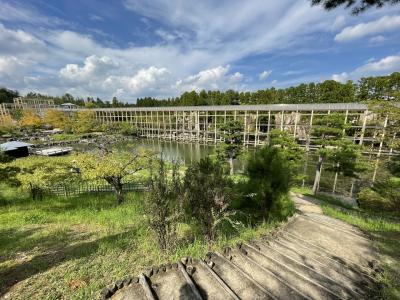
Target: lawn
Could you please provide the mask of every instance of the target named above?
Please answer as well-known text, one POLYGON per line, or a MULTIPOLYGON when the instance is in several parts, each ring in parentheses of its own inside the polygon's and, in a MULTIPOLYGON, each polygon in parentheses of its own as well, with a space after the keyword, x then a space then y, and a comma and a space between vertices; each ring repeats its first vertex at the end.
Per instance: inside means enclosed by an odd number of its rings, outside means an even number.
POLYGON ((143 206, 143 195, 138 193, 128 193, 124 204, 117 206, 113 194, 90 194, 68 199, 55 197, 48 197, 40 201, 33 202, 21 191, 6 189, 2 186, 0 196, 3 200, 0 211, 0 295, 12 299, 90 299, 97 298, 102 288, 126 276, 136 275, 144 268, 176 260, 183 256, 203 257, 207 251, 219 249, 226 245, 231 245, 242 239, 247 240, 264 234, 277 224, 264 224, 254 228, 243 228, 232 238, 221 237, 210 247, 204 241, 195 237, 195 227, 187 224, 179 224, 180 239, 177 248, 169 253, 162 252, 158 249, 156 240, 146 224, 146 217, 143 206))
POLYGON ((344 210, 324 203, 322 206, 324 214, 336 218, 340 219, 359 228, 370 235, 379 251, 380 256, 381 266, 384 270, 383 274, 377 279, 382 283, 381 298, 384 299, 400 299, 400 222, 382 217, 382 213, 376 214, 359 212, 355 210, 344 210))

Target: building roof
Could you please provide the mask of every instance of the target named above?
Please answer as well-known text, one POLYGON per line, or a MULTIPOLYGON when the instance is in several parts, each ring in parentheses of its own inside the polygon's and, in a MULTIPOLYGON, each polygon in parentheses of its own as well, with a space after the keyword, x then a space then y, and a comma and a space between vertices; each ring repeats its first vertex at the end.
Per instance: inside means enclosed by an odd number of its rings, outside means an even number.
POLYGON ((33 145, 33 144, 26 143, 18 141, 11 141, 9 142, 5 142, 7 143, 0 144, 0 150, 3 151, 8 151, 15 150, 19 148, 25 147, 29 147, 33 145))

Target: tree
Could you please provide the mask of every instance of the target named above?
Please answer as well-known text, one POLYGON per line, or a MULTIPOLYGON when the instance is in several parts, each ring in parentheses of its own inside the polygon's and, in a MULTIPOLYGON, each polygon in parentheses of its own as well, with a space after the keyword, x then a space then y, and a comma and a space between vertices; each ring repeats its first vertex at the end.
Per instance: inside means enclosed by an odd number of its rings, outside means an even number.
POLYGON ((79 110, 81 111, 77 111, 75 116, 74 117, 73 129, 74 133, 87 133, 96 130, 98 123, 95 117, 95 113, 93 111, 89 110, 79 110))
POLYGON ((59 158, 53 158, 35 156, 27 158, 18 159, 9 164, 11 166, 20 169, 16 175, 16 179, 18 180, 22 187, 30 191, 33 200, 42 199, 44 192, 51 190, 52 186, 62 183, 67 183, 72 181, 76 178, 70 173, 71 166, 70 162, 65 158, 57 157, 59 158))
POLYGON ((237 224, 230 218, 234 213, 228 209, 233 196, 232 193, 232 183, 230 179, 225 176, 222 167, 218 162, 214 162, 208 157, 202 159, 197 163, 192 165, 187 169, 184 181, 184 185, 186 209, 189 215, 195 219, 199 225, 207 241, 213 241, 216 236, 216 229, 219 224, 225 220, 235 227, 237 224))
POLYGON ((39 128, 42 124, 42 120, 41 119, 36 113, 34 110, 24 110, 22 114, 22 117, 19 122, 22 127, 30 129, 35 129, 39 128))
POLYGON ((311 0, 312 5, 322 5, 327 10, 331 10, 336 8, 340 6, 344 6, 347 8, 352 8, 352 14, 356 15, 368 9, 375 7, 380 8, 386 5, 394 5, 400 3, 400 0, 311 0))
POLYGON ((47 109, 44 115, 43 122, 53 127, 54 128, 58 128, 65 129, 67 126, 69 119, 67 115, 63 112, 53 109, 47 109))
POLYGON ((270 130, 270 140, 269 144, 270 146, 279 148, 282 155, 288 163, 291 171, 291 179, 295 178, 296 175, 301 163, 304 158, 304 151, 295 140, 292 134, 286 131, 282 131, 277 129, 270 130))
POLYGON ((281 149, 277 147, 266 146, 261 149, 257 150, 254 156, 249 159, 246 172, 249 178, 247 185, 248 189, 251 193, 248 201, 254 202, 263 213, 263 217, 267 217, 270 211, 275 202, 288 193, 290 185, 291 175, 291 167, 281 149))
POLYGON ((171 249, 176 241, 176 229, 177 223, 181 214, 179 202, 178 200, 181 195, 182 189, 182 184, 179 172, 179 164, 175 163, 173 165, 170 173, 163 159, 158 160, 156 173, 154 173, 152 168, 149 183, 150 190, 146 197, 146 209, 148 213, 150 226, 156 234, 159 245, 162 250, 166 250, 171 249))
POLYGON ((0 103, 13 103, 13 99, 20 96, 18 91, 11 90, 3 87, 1 88, 0 89, 0 103))
POLYGON ((74 161, 81 174, 83 179, 88 180, 104 180, 113 187, 116 195, 117 204, 123 203, 124 199, 123 188, 124 180, 134 180, 139 174, 139 172, 147 168, 151 165, 152 156, 149 152, 139 151, 137 153, 133 154, 127 151, 113 151, 105 148, 100 151, 88 153, 84 153, 77 156, 74 161))
POLYGON ((225 123, 220 126, 219 131, 220 135, 224 138, 224 142, 220 144, 218 150, 217 148, 218 153, 217 155, 221 158, 229 160, 230 170, 230 175, 234 175, 233 161, 240 153, 242 149, 243 145, 243 124, 238 121, 232 120, 225 123))
POLYGON ((330 150, 337 149, 335 150, 340 150, 341 148, 337 142, 343 138, 345 130, 349 128, 349 125, 345 123, 345 118, 342 114, 336 113, 326 115, 315 118, 314 122, 313 135, 317 137, 316 144, 320 146, 320 148, 318 151, 318 161, 316 167, 316 172, 314 180, 313 189, 313 193, 316 194, 319 188, 321 175, 322 166, 330 154, 331 156, 330 150))

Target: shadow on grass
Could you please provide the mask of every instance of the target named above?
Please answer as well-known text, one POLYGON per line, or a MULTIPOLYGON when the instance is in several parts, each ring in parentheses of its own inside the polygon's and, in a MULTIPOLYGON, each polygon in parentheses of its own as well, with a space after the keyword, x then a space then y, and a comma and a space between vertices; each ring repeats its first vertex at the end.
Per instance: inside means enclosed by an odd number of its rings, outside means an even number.
MULTIPOLYGON (((103 247, 116 248, 126 248, 131 239, 129 237, 136 234, 136 230, 132 230, 108 236, 95 240, 70 244, 71 241, 75 240, 73 234, 69 233, 68 239, 69 243, 65 247, 50 248, 45 251, 41 254, 35 256, 31 259, 4 269, 0 271, 0 296, 5 294, 15 284, 37 274, 44 272, 67 261, 87 257, 97 252, 103 247)), ((47 236, 46 239, 51 240, 57 240, 57 232, 55 235, 47 236)))

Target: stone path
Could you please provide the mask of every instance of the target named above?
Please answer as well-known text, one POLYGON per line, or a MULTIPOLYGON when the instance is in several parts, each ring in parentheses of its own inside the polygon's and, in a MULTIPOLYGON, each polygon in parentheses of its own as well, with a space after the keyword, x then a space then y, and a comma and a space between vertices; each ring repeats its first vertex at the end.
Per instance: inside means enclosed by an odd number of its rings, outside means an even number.
POLYGON ((293 198, 299 211, 288 223, 273 233, 258 240, 241 244, 234 248, 226 248, 223 253, 208 253, 204 260, 185 258, 177 263, 155 267, 141 274, 136 278, 130 278, 118 282, 110 289, 103 290, 103 299, 126 300, 140 299, 147 300, 157 299, 162 300, 177 299, 181 300, 192 299, 300 299, 371 299, 377 289, 374 278, 376 271, 376 254, 368 237, 355 227, 324 215, 314 199, 292 194, 293 198))

